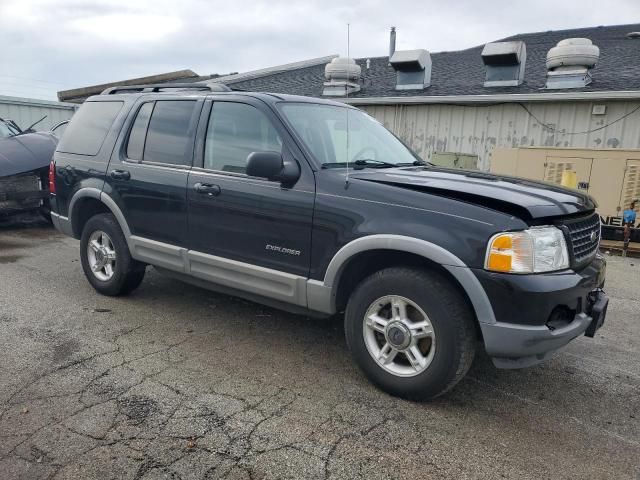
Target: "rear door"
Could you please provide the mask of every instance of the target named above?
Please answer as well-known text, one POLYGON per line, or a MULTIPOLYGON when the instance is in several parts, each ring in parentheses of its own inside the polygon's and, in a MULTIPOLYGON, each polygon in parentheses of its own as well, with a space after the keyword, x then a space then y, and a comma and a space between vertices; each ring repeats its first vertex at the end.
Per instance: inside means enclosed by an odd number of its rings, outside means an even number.
MULTIPOLYGON (((264 102, 244 97, 235 101, 217 100, 203 110, 202 130, 197 136, 204 141, 198 143, 196 165, 190 174, 188 184, 190 249, 196 252, 191 254, 192 273, 214 281, 219 281, 220 269, 198 265, 198 252, 239 262, 248 269, 258 266, 306 277, 309 269, 315 185, 313 173, 280 121, 264 102), (247 156, 254 151, 277 151, 282 153, 285 161, 299 163, 301 175, 296 184, 285 187, 278 182, 247 176, 245 170, 247 156)), ((248 285, 252 285, 251 272, 243 280, 248 285)))
POLYGON ((186 187, 188 175, 192 163, 195 132, 199 113, 204 101, 190 98, 168 98, 164 97, 145 97, 133 108, 128 125, 123 131, 120 147, 114 152, 107 174, 104 191, 112 196, 124 214, 132 235, 185 248, 188 240, 186 187))

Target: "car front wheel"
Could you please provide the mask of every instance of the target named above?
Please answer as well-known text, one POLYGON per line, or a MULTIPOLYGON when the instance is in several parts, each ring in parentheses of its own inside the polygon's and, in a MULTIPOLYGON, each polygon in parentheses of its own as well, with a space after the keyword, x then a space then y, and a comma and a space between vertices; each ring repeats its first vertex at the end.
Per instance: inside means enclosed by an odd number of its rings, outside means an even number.
POLYGON ((474 358, 476 341, 473 315, 464 298, 453 284, 438 272, 409 268, 388 268, 375 273, 363 281, 352 294, 345 313, 345 330, 347 342, 357 364, 371 381, 390 394, 411 399, 431 399, 448 391, 466 374, 474 358))

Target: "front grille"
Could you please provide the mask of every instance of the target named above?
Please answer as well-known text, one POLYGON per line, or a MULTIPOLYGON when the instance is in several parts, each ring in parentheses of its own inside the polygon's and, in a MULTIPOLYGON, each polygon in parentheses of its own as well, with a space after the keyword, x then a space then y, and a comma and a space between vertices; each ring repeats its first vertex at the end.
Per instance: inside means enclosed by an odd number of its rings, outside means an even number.
POLYGON ((566 230, 568 239, 568 246, 572 256, 574 266, 583 264, 590 260, 597 252, 600 240, 600 234, 601 228, 599 215, 595 213, 589 216, 573 220, 562 221, 562 224, 566 230))

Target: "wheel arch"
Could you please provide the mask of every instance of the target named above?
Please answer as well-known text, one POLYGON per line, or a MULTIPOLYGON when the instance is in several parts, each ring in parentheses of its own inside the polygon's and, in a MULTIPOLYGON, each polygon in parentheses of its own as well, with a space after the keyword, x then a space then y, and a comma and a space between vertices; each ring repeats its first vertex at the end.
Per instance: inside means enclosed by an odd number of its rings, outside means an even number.
POLYGON ((363 276, 389 266, 395 266, 399 262, 406 265, 411 263, 411 259, 420 260, 419 264, 438 270, 456 284, 469 302, 479 323, 495 323, 496 319, 489 300, 479 281, 469 267, 456 256, 444 248, 427 241, 405 236, 384 234, 367 236, 356 239, 341 248, 332 259, 325 273, 323 284, 329 296, 330 310, 335 312, 343 306, 345 299, 355 285, 353 271, 365 264, 364 271, 354 277, 360 281, 363 276))
POLYGON ((122 212, 114 200, 107 194, 96 188, 87 187, 79 190, 73 195, 69 205, 69 219, 71 223, 72 231, 75 238, 79 239, 82 233, 86 221, 94 215, 100 213, 110 213, 114 215, 129 245, 130 242, 131 232, 122 212))

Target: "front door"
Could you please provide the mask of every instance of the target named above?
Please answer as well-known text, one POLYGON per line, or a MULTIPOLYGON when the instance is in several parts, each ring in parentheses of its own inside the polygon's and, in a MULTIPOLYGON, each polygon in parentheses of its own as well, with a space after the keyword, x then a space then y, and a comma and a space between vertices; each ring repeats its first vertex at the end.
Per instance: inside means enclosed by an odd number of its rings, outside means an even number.
POLYGON ((248 290, 273 289, 289 290, 301 276, 307 278, 310 265, 311 233, 315 186, 313 173, 286 130, 272 111, 261 101, 246 98, 233 101, 225 99, 206 106, 201 120, 203 144, 198 147, 196 167, 190 173, 188 182, 189 236, 192 274, 216 282, 228 280, 235 271, 231 286, 248 290), (276 151, 282 153, 285 162, 298 162, 302 175, 294 185, 284 186, 278 182, 247 176, 245 170, 247 156, 254 151, 276 151))

